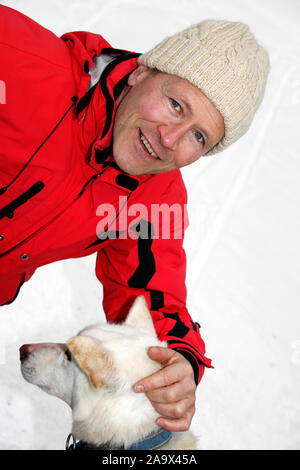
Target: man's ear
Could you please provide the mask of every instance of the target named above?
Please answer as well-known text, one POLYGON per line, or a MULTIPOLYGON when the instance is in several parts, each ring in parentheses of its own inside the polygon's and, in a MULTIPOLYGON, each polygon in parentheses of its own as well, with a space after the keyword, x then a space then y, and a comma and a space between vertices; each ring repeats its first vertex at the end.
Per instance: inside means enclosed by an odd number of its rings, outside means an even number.
POLYGON ((128 82, 127 82, 129 86, 133 86, 137 83, 143 80, 150 73, 152 69, 148 67, 141 64, 131 73, 128 79, 128 82))
POLYGON ((69 349, 83 372, 89 377, 90 381, 95 388, 99 388, 105 385, 113 375, 114 365, 111 357, 109 353, 101 344, 97 339, 87 336, 77 336, 70 339, 67 343, 69 349))

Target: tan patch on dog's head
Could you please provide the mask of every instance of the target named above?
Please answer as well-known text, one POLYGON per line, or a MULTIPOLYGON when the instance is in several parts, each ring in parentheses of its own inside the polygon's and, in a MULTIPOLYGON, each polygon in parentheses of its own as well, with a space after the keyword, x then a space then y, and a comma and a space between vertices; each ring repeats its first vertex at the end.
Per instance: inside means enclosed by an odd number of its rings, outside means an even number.
POLYGON ((107 383, 107 379, 113 375, 114 369, 114 365, 108 351, 106 351, 98 340, 92 337, 84 336, 77 336, 70 339, 67 344, 72 354, 75 358, 78 364, 83 371, 89 378, 92 384, 96 388, 102 387, 107 383))

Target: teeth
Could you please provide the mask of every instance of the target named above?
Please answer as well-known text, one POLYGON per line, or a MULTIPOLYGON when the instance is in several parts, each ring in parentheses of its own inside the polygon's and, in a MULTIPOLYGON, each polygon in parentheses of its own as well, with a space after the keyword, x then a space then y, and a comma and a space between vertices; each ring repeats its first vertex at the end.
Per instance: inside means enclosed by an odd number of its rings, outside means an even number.
POLYGON ((140 131, 140 138, 142 142, 148 151, 154 158, 158 158, 158 157, 152 148, 147 140, 140 131))

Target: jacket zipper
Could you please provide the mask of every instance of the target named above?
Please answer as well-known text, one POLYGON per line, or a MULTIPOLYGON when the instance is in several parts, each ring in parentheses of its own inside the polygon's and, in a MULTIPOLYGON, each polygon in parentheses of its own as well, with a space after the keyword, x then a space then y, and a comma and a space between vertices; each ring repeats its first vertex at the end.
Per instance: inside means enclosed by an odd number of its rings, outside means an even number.
POLYGON ((89 184, 90 184, 102 174, 104 170, 102 172, 95 174, 86 182, 82 189, 79 193, 75 199, 77 199, 82 196, 82 195, 85 191, 89 184))
POLYGON ((14 215, 14 211, 22 205, 24 204, 30 199, 39 193, 45 186, 45 185, 42 181, 38 181, 32 185, 27 191, 5 206, 1 209, 0 210, 0 220, 5 217, 12 219, 14 215))
POLYGON ((6 255, 14 250, 29 240, 43 230, 49 225, 57 219, 60 215, 71 207, 71 205, 79 199, 85 191, 89 184, 90 184, 99 176, 104 172, 104 168, 101 172, 93 175, 85 184, 82 189, 75 198, 71 200, 69 204, 63 209, 52 219, 45 224, 16 245, 5 252, 0 254, 0 258, 6 255))

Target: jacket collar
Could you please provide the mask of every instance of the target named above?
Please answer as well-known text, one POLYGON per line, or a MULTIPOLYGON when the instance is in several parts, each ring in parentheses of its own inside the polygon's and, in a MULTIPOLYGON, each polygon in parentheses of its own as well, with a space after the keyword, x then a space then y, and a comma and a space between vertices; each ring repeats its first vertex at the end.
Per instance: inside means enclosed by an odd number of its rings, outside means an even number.
POLYGON ((101 53, 106 54, 117 55, 106 67, 97 83, 87 91, 85 95, 78 101, 76 108, 76 113, 79 118, 84 118, 85 111, 92 98, 96 106, 101 106, 101 112, 105 117, 100 122, 97 132, 98 137, 92 146, 89 158, 90 165, 93 166, 103 163, 111 151, 112 137, 114 121, 116 110, 116 101, 127 82, 129 76, 138 65, 137 60, 140 54, 111 48, 103 48, 101 53))
POLYGON ((142 440, 135 443, 130 446, 125 448, 124 446, 117 447, 113 445, 109 442, 99 445, 99 446, 91 444, 81 440, 77 441, 72 433, 68 436, 66 443, 66 450, 135 450, 155 450, 160 448, 164 445, 168 443, 172 436, 172 432, 166 430, 160 429, 162 430, 155 431, 151 433, 142 440), (70 443, 72 439, 73 443, 70 443))

